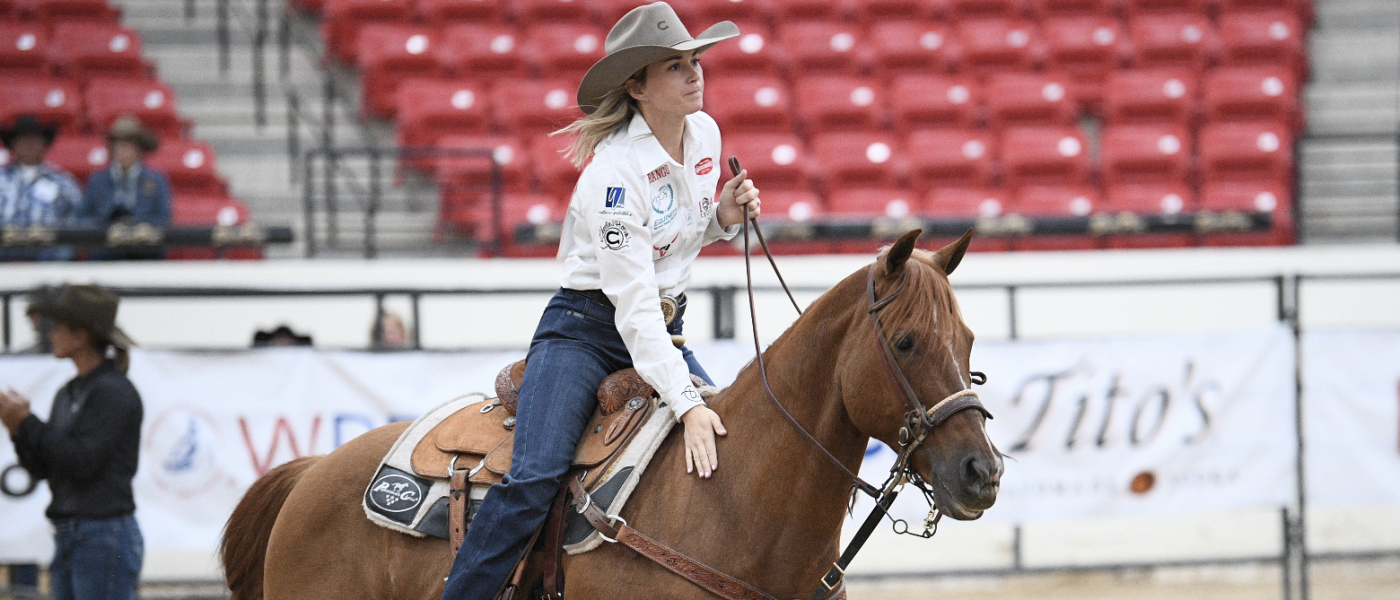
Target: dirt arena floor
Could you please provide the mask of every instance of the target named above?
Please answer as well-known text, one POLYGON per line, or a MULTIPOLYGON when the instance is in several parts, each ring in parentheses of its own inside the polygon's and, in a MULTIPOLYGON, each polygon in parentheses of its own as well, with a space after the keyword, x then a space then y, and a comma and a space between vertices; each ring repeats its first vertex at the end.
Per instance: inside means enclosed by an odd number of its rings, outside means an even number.
MULTIPOLYGON (((1212 568, 1165 568, 1106 573, 1045 574, 1004 577, 906 579, 854 582, 849 587, 849 600, 1113 600, 1130 598, 1134 600, 1281 600, 1281 573, 1278 567, 1254 566, 1212 568)), ((1310 600, 1400 600, 1400 558, 1338 562, 1318 562, 1313 564, 1310 600)))

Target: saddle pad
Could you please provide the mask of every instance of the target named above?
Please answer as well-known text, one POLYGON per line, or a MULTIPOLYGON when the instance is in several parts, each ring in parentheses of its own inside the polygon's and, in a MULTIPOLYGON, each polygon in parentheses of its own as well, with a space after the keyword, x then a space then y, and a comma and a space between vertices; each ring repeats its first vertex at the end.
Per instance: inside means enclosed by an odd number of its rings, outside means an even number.
MULTIPOLYGON (((447 538, 448 495, 450 488, 448 481, 422 478, 416 474, 412 464, 413 449, 443 420, 466 407, 488 400, 486 394, 472 393, 447 402, 426 412, 408 427, 385 456, 365 492, 362 501, 365 512, 370 521, 390 529, 416 537, 427 535, 447 538)), ((472 501, 479 502, 475 487, 472 491, 472 501)), ((485 488, 481 488, 480 495, 484 498, 485 488)))

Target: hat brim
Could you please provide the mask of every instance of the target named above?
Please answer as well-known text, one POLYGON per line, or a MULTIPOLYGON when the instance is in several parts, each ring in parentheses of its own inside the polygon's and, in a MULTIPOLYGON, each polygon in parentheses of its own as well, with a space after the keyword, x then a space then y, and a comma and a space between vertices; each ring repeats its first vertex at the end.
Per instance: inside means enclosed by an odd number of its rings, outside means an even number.
POLYGON ((693 50, 700 53, 720 42, 738 37, 740 33, 737 25, 729 21, 722 21, 712 26, 693 39, 673 46, 637 46, 616 51, 606 56, 591 67, 580 84, 577 95, 578 107, 586 114, 592 114, 608 93, 622 85, 634 74, 651 63, 693 50))
POLYGON ((7 148, 11 147, 15 139, 21 135, 30 134, 35 135, 39 135, 44 138, 46 147, 51 146, 55 140, 58 132, 58 126, 44 126, 39 130, 20 131, 13 128, 0 130, 0 144, 7 148))
POLYGON ((63 305, 51 304, 36 304, 28 307, 26 314, 45 316, 84 328, 115 346, 122 349, 129 349, 136 345, 133 340, 118 327, 114 325, 109 332, 98 331, 91 326, 83 316, 63 305))
POLYGON ((142 130, 138 132, 109 133, 107 139, 109 143, 117 141, 128 141, 134 143, 142 151, 148 153, 153 152, 159 147, 159 142, 153 134, 146 130, 142 130))

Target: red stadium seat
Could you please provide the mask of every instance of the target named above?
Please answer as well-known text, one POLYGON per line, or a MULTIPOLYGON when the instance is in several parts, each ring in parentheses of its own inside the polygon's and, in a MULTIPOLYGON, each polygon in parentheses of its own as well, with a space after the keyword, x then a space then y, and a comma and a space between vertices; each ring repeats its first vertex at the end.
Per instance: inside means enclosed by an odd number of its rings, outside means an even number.
POLYGON ((1117 0, 1031 0, 1032 8, 1034 13, 1043 17, 1050 17, 1084 15, 1103 15, 1112 16, 1118 5, 1117 0))
POLYGON ((867 40, 872 52, 875 65, 880 72, 887 74, 907 73, 916 74, 925 74, 936 71, 947 71, 949 67, 949 50, 951 46, 951 33, 947 27, 933 22, 905 21, 890 21, 872 25, 867 40))
POLYGON ((438 38, 434 29, 421 26, 393 24, 373 24, 362 27, 358 40, 358 53, 362 76, 362 108, 374 116, 389 118, 396 114, 395 92, 404 78, 433 76, 438 72, 438 38))
MULTIPOLYGON (((1109 185, 1099 211, 1113 215, 1128 213, 1143 216, 1164 216, 1168 217, 1196 212, 1196 204, 1193 192, 1187 185, 1179 183, 1109 185)), ((1105 236, 1105 245, 1110 248, 1188 247, 1195 244, 1196 236, 1192 233, 1122 233, 1105 236)))
MULTIPOLYGON (((1086 217, 1093 213, 1099 203, 1097 193, 1087 186, 1029 186, 1023 188, 1016 194, 1012 209, 1008 212, 1032 218, 1075 217, 1086 217)), ((1037 235, 1014 239, 1013 246, 1016 250, 1073 250, 1096 249, 1102 244, 1098 237, 1079 235, 1037 235)))
POLYGON ((1207 125, 1200 130, 1199 149, 1202 177, 1204 182, 1254 180, 1292 183, 1293 179, 1293 140, 1288 128, 1280 123, 1225 123, 1207 125))
POLYGON ((165 140, 156 152, 149 157, 148 162, 152 167, 166 175, 170 183, 174 194, 197 194, 211 196, 227 196, 227 184, 219 175, 216 169, 216 155, 212 147, 205 143, 191 140, 165 140))
POLYGON ((1206 15, 1210 6, 1216 4, 1215 0, 1124 0, 1125 9, 1130 16, 1136 16, 1142 14, 1191 14, 1206 15))
POLYGON ((333 58, 347 64, 357 64, 357 39, 360 28, 365 24, 374 22, 385 23, 406 23, 411 19, 413 12, 413 0, 324 0, 322 28, 322 37, 326 40, 328 54, 333 58))
POLYGON ((422 23, 445 23, 470 21, 484 24, 501 20, 503 11, 501 5, 501 0, 417 0, 417 10, 422 23))
POLYGON ((1006 19, 978 19, 959 23, 957 39, 962 53, 962 67, 973 74, 980 76, 1007 71, 1031 70, 1035 65, 1037 52, 1041 44, 1038 34, 1033 26, 1025 21, 1006 19))
POLYGON ((1215 57, 1218 45, 1215 32, 1204 12, 1172 14, 1148 14, 1135 17, 1129 21, 1129 33, 1133 46, 1133 61, 1136 68, 1187 68, 1199 73, 1212 63, 1215 57))
POLYGON ((565 22, 579 22, 586 21, 588 16, 588 9, 584 2, 580 2, 573 0, 511 0, 508 4, 516 22, 525 23, 534 23, 550 21, 565 22))
POLYGON ((1105 85, 1104 115, 1110 124, 1146 123, 1174 123, 1184 126, 1192 127, 1196 115, 1198 94, 1197 81, 1193 73, 1185 70, 1121 70, 1110 74, 1105 85))
POLYGON ((791 118, 793 103, 785 83, 780 78, 760 76, 726 76, 717 78, 711 83, 707 83, 706 95, 712 101, 706 104, 707 112, 715 118, 724 132, 753 131, 791 132, 793 124, 791 118))
POLYGON ((438 138, 445 134, 471 133, 484 134, 490 129, 490 103, 484 87, 475 82, 456 80, 452 81, 431 79, 410 79, 403 82, 396 95, 398 107, 399 145, 410 147, 431 147, 436 145, 438 138))
POLYGON ((1078 111, 1069 93, 1070 83, 1067 77, 1061 75, 1030 73, 1010 73, 990 76, 985 91, 991 124, 996 128, 1029 124, 1042 125, 1066 125, 1072 123, 1078 111))
POLYGON ((1307 58, 1304 43, 1306 32, 1296 13, 1289 11, 1226 12, 1219 17, 1219 31, 1221 47, 1222 63, 1227 66, 1270 65, 1286 67, 1294 70, 1304 77, 1307 71, 1307 58))
POLYGON ((513 137, 476 135, 446 135, 440 137, 436 147, 445 154, 439 158, 436 178, 445 189, 450 188, 465 193, 489 193, 493 161, 500 166, 503 189, 514 192, 528 192, 531 184, 528 151, 513 137), (490 157, 483 155, 466 155, 467 150, 490 151, 490 157), (453 151, 460 153, 454 157, 453 151))
POLYGON ((566 200, 570 197, 581 172, 565 156, 563 151, 571 145, 573 138, 569 136, 555 136, 541 135, 534 138, 530 147, 530 162, 535 179, 544 192, 566 200))
POLYGON ((109 160, 109 152, 105 138, 100 136, 72 136, 64 135, 58 137, 45 155, 45 160, 60 167, 74 176, 79 182, 86 183, 92 173, 105 167, 109 160))
POLYGON ((783 23, 798 19, 835 19, 839 17, 842 9, 841 3, 836 0, 768 0, 770 10, 775 22, 783 23))
POLYGON ((520 134, 551 132, 567 125, 583 115, 577 107, 576 94, 577 84, 571 81, 559 79, 535 80, 506 79, 497 81, 492 88, 491 97, 495 112, 497 126, 509 132, 520 134))
POLYGON ((920 197, 909 190, 897 188, 860 188, 839 189, 827 195, 827 205, 831 219, 841 221, 873 221, 872 240, 843 240, 836 243, 837 251, 845 253, 863 253, 876 251, 894 237, 919 226, 916 214, 920 197))
POLYGON ((1027 8, 1025 0, 950 0, 950 9, 955 18, 960 19, 997 17, 1012 18, 1021 16, 1027 8))
POLYGON ((1295 221, 1293 214, 1293 202, 1288 186, 1274 181, 1252 181, 1248 182, 1212 182, 1203 184, 1199 210, 1217 215, 1233 213, 1268 213, 1272 218, 1272 228, 1263 232, 1229 232, 1207 233, 1202 236, 1204 245, 1218 246, 1290 245, 1296 241, 1295 221))
POLYGON ((769 191, 765 190, 762 193, 762 210, 764 219, 783 219, 794 222, 807 222, 819 219, 825 215, 825 209, 820 197, 811 191, 781 190, 769 191))
POLYGON ((1008 183, 1015 187, 1031 184, 1074 185, 1084 184, 1089 181, 1090 169, 1085 138, 1080 131, 1073 127, 1064 126, 1060 127, 1028 127, 1007 129, 1003 134, 1000 145, 1003 166, 1008 183))
POLYGON ((18 11, 32 19, 53 23, 79 21, 101 21, 110 22, 116 20, 120 12, 108 4, 107 0, 19 0, 15 4, 18 11))
POLYGON ((88 81, 84 97, 89 122, 96 131, 105 131, 118 117, 129 114, 136 116, 142 124, 158 133, 164 139, 173 139, 181 136, 184 125, 176 110, 176 97, 169 87, 157 81, 100 78, 88 81))
POLYGON ((81 122, 81 95, 75 86, 65 80, 49 78, 10 77, 0 89, 0 123, 8 124, 23 114, 32 114, 42 122, 58 125, 62 131, 72 132, 78 129, 81 122))
MULTIPOLYGON (((1011 206, 1010 197, 1006 190, 998 188, 936 187, 924 196, 924 200, 919 213, 933 218, 954 219, 985 219, 1001 217, 1011 206)), ((1008 238, 981 236, 976 236, 973 240, 969 250, 978 251, 1004 251, 1011 248, 1008 238)), ((939 243, 949 243, 935 239, 928 244, 932 247, 939 247, 939 243)))
POLYGON ((784 49, 794 71, 813 74, 855 73, 859 71, 858 48, 862 47, 862 36, 859 28, 846 23, 830 21, 806 21, 786 24, 779 29, 777 39, 784 49))
POLYGON ((1314 16, 1313 0, 1218 0, 1222 13, 1242 11, 1271 10, 1285 10, 1297 16, 1305 27, 1311 26, 1314 16))
POLYGON ((1053 17, 1042 21, 1041 33, 1046 43, 1048 68, 1064 73, 1073 78, 1072 95, 1082 103, 1096 104, 1102 99, 1102 84, 1105 77, 1119 67, 1128 56, 1126 40, 1118 24, 1118 20, 1110 16, 1053 17))
POLYGON ((973 127, 980 119, 979 108, 983 100, 982 88, 971 79, 926 75, 908 75, 895 78, 890 87, 891 112, 895 128, 900 131, 932 127, 973 127))
POLYGON ((1174 125, 1119 125, 1106 127, 1102 134, 1101 161, 1105 184, 1111 185, 1123 183, 1163 183, 1188 181, 1191 173, 1192 141, 1187 129, 1174 125))
POLYGON ((37 23, 18 23, 0 22, 0 74, 7 78, 20 75, 38 76, 47 74, 48 67, 49 37, 45 27, 37 23))
MULTIPOLYGON (((892 186, 896 184, 903 160, 897 153, 901 150, 892 137, 880 133, 864 132, 849 132, 845 133, 830 133, 813 137, 812 148, 815 159, 815 176, 822 181, 828 190, 856 186, 892 186)), ((829 205, 830 210, 836 211, 834 206, 829 205)))
POLYGON ((800 139, 791 134, 745 134, 725 135, 724 140, 723 156, 738 156, 744 168, 748 171, 748 175, 761 190, 807 190, 812 161, 800 139))
POLYGON ((533 61, 536 66, 547 74, 554 73, 566 73, 570 75, 583 72, 604 56, 604 42, 606 33, 591 25, 564 23, 548 23, 532 26, 526 33, 526 46, 533 51, 533 61))
POLYGON ((705 51, 701 57, 701 64, 706 70, 727 75, 745 73, 777 75, 778 65, 781 61, 778 57, 782 55, 781 47, 773 37, 769 27, 755 22, 736 22, 741 34, 739 38, 718 44, 705 51))
POLYGON ((984 131, 968 130, 937 130, 912 132, 908 137, 907 150, 910 170, 915 189, 924 192, 932 188, 948 186, 965 187, 983 187, 991 185, 994 177, 995 145, 991 135, 984 131))
MULTIPOLYGON (((557 234, 557 227, 563 223, 568 204, 551 195, 522 193, 510 193, 501 198, 500 230, 499 237, 504 255, 510 257, 553 257, 558 249, 557 240, 542 240, 538 243, 521 243, 516 241, 515 230, 520 225, 534 225, 557 234)), ((491 197, 483 196, 458 209, 462 214, 458 218, 464 221, 458 226, 470 231, 478 241, 490 241, 498 239, 494 231, 495 222, 491 197)))
POLYGON ((712 23, 723 20, 737 21, 742 20, 761 20, 766 18, 770 2, 763 0, 687 0, 683 3, 675 3, 679 5, 684 5, 684 16, 686 21, 694 21, 692 35, 697 34, 712 23))
MULTIPOLYGON (((769 190, 765 186, 762 190, 762 219, 764 223, 766 237, 770 250, 775 254, 804 255, 830 254, 837 251, 838 244, 829 240, 817 239, 792 239, 790 232, 802 232, 811 233, 810 225, 824 219, 827 215, 824 205, 818 195, 810 191, 794 190, 769 190)), ((713 244, 706 249, 732 245, 713 244)), ((728 254, 724 252, 708 252, 705 254, 728 254)), ((735 238, 741 245, 743 238, 735 238)))
POLYGON ((950 9, 950 3, 946 0, 852 0, 848 4, 859 21, 916 21, 927 18, 937 18, 942 16, 950 9))
POLYGON ((520 72, 525 64, 522 41, 516 31, 509 26, 493 23, 466 23, 451 25, 445 28, 439 50, 438 59, 442 66, 450 72, 459 76, 479 77, 488 74, 511 74, 520 72))
MULTIPOLYGON (((609 27, 632 9, 651 3, 646 0, 593 0, 594 21, 609 27)), ((689 21, 686 17, 684 3, 673 3, 683 19, 689 21)), ((695 30, 692 34, 700 32, 695 30)))
MULTIPOLYGON (((172 193, 171 215, 173 225, 180 227, 236 226, 249 221, 249 210, 240 200, 224 195, 208 195, 193 193, 182 193, 177 191, 172 193)), ((207 249, 210 255, 206 258, 214 258, 212 249, 207 249)))
POLYGON ((62 22, 55 25, 50 47, 50 60, 59 70, 80 81, 95 76, 122 76, 144 78, 150 70, 142 55, 142 45, 140 35, 134 31, 115 24, 81 22, 62 22))
POLYGON ((1293 126, 1295 131, 1301 130, 1302 112, 1299 102, 1299 90, 1292 71, 1282 67, 1266 68, 1242 68, 1217 68, 1208 73, 1203 83, 1204 107, 1207 120, 1212 122, 1265 120, 1287 123, 1293 126))
POLYGON ((880 127, 884 120, 884 88, 871 79, 839 76, 805 77, 797 80, 794 91, 797 102, 797 112, 804 125, 811 131, 854 129, 875 129, 880 127))

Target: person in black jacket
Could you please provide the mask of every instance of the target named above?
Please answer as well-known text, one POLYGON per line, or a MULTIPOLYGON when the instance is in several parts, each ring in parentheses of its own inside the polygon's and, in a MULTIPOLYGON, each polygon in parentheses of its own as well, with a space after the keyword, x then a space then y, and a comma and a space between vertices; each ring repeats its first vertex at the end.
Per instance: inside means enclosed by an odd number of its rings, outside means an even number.
POLYGON ((0 419, 12 439, 21 465, 34 479, 47 479, 53 499, 45 513, 55 527, 55 556, 50 568, 54 600, 134 600, 145 547, 134 516, 133 479, 137 469, 143 408, 139 394, 126 375, 131 340, 115 325, 118 298, 96 286, 70 286, 55 303, 30 305, 29 312, 53 319, 50 335, 54 357, 73 361, 79 373, 57 392, 47 423, 30 413, 29 402, 14 391, 0 392, 0 419))

